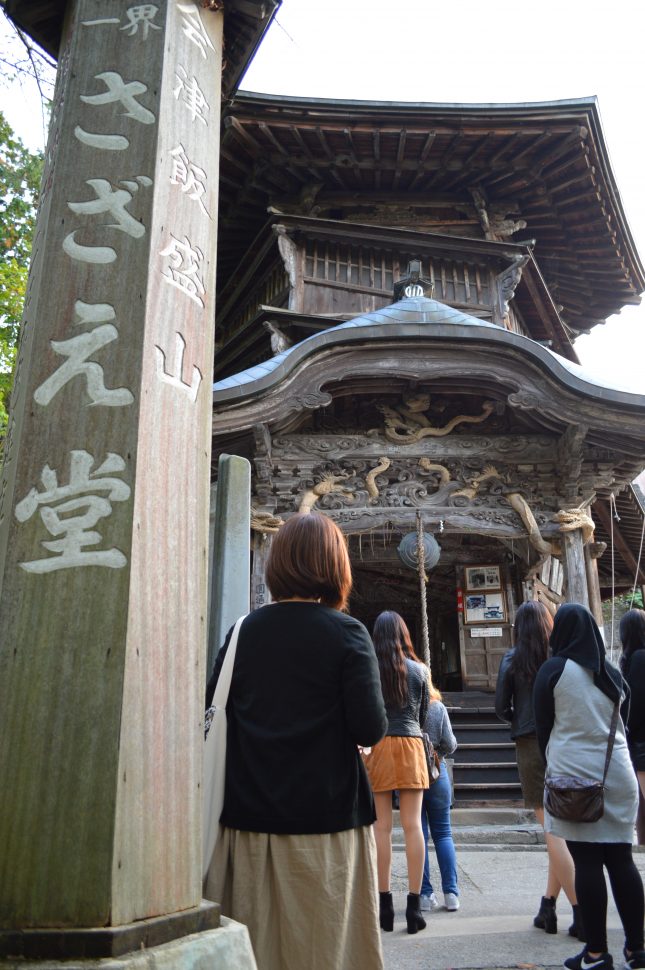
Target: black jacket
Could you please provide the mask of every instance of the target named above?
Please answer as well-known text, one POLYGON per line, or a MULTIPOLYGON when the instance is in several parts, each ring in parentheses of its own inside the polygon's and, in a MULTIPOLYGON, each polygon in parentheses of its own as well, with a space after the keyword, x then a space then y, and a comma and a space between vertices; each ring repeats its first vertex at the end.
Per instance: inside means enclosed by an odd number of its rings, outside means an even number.
POLYGON ((512 670, 512 660, 515 653, 514 647, 506 653, 502 659, 500 666, 496 685, 495 710, 498 717, 502 720, 510 722, 511 726, 510 734, 512 739, 529 735, 535 735, 536 729, 533 701, 533 687, 528 685, 521 679, 515 679, 512 670))
POLYGON ((629 743, 645 742, 645 649, 638 649, 632 655, 624 672, 624 676, 630 690, 630 701, 629 712, 626 724, 629 743))
MULTIPOLYGON (((302 601, 270 604, 249 614, 241 626, 227 710, 227 743, 226 784, 222 824, 233 829, 284 834, 323 834, 371 824, 375 818, 372 794, 357 746, 373 746, 384 736, 387 724, 377 663, 369 633, 359 621, 325 606, 302 601)), ((207 705, 211 699, 231 633, 218 654, 207 692, 207 705)))

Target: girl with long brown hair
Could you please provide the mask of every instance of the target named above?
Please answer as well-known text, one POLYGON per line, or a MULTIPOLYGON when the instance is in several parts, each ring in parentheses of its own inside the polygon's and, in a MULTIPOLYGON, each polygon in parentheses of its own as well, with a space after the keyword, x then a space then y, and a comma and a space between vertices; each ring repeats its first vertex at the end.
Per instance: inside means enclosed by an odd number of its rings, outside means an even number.
POLYGON ((390 883, 392 843, 392 791, 399 790, 400 817, 405 839, 409 889, 405 913, 408 933, 415 933, 426 926, 420 907, 420 894, 425 854, 425 843, 421 825, 421 809, 423 794, 429 783, 422 731, 429 703, 428 670, 415 656, 407 626, 400 615, 389 611, 380 614, 375 623, 373 636, 388 721, 387 734, 366 757, 366 764, 375 799, 376 813, 375 829, 381 929, 389 931, 393 930, 394 912, 390 883))
MULTIPOLYGON (((497 681, 495 707, 498 717, 511 723, 511 739, 515 742, 518 768, 525 806, 533 809, 540 824, 544 828, 544 812, 543 805, 545 765, 537 742, 533 694, 533 687, 538 671, 549 655, 549 639, 553 626, 553 618, 545 605, 537 600, 522 603, 516 614, 514 624, 514 648, 507 652, 501 662, 497 681)), ((573 906, 573 920, 568 933, 582 940, 584 936, 574 888, 574 865, 564 840, 547 832, 545 836, 548 855, 548 873, 546 890, 534 921, 535 926, 553 935, 557 932, 556 900, 562 888, 573 906)))

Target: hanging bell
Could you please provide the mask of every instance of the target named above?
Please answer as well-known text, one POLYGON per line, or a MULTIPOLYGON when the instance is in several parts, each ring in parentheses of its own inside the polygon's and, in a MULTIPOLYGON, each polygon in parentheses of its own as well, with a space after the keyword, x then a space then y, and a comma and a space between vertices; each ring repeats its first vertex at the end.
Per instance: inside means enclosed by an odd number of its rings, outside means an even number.
MULTIPOLYGON (((418 570, 418 536, 416 532, 412 532, 405 535, 397 548, 397 552, 404 565, 414 570, 418 570)), ((433 535, 423 532, 424 565, 425 569, 432 569, 439 561, 441 553, 441 548, 433 535)))

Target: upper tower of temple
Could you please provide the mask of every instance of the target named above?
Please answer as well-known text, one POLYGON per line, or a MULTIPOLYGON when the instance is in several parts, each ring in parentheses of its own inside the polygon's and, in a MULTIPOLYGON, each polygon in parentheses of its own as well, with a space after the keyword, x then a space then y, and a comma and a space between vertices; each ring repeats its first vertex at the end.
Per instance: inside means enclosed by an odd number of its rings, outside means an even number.
POLYGON ((572 340, 629 303, 638 303, 645 284, 643 267, 634 246, 609 161, 596 102, 594 98, 529 104, 470 105, 337 101, 239 94, 225 112, 221 159, 217 375, 223 376, 265 359, 315 331, 392 303, 394 285, 413 259, 434 298, 475 316, 528 336, 575 361, 572 340))

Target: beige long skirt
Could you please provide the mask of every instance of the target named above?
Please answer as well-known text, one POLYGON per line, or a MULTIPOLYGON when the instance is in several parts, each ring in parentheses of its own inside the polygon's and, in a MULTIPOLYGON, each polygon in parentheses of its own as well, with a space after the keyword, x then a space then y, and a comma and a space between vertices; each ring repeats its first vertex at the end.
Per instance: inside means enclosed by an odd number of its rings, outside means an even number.
POLYGON ((383 970, 383 961, 378 917, 375 843, 371 826, 331 834, 315 835, 279 835, 222 829, 204 887, 204 897, 221 903, 223 914, 245 924, 248 928, 259 970, 383 970))

